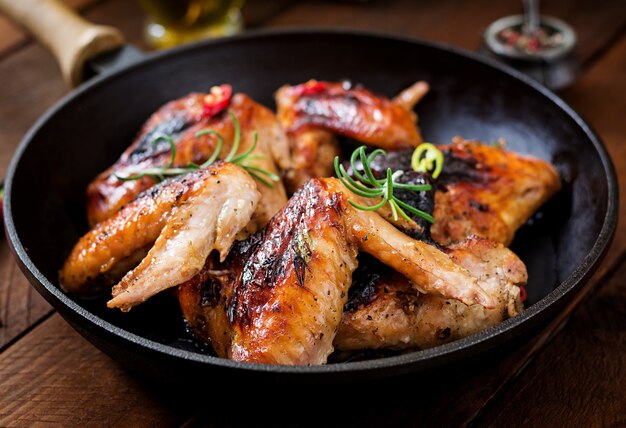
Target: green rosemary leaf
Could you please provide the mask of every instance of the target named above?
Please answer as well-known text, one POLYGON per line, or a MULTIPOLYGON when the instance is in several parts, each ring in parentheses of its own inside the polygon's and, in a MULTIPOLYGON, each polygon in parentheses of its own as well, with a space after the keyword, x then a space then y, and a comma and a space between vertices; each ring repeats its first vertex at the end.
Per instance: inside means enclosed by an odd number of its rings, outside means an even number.
POLYGON ((377 190, 369 188, 352 179, 343 166, 339 162, 338 156, 334 161, 334 165, 337 177, 343 182, 346 187, 355 193, 361 196, 368 197, 373 197, 382 196, 382 190, 377 190))
POLYGON ((252 152, 256 147, 257 143, 258 135, 255 131, 254 136, 253 143, 250 148, 243 153, 237 156, 231 158, 229 161, 233 163, 237 163, 245 159, 249 158, 249 157, 252 152))
POLYGON ((212 164, 216 161, 222 149, 223 145, 223 138, 222 134, 214 130, 210 129, 205 129, 207 130, 202 130, 193 135, 198 138, 203 135, 215 135, 218 140, 216 147, 211 157, 210 157, 203 163, 198 168, 203 168, 212 164))
POLYGON ((273 181, 277 181, 281 178, 279 176, 264 169, 256 166, 254 165, 244 164, 240 166, 249 171, 251 170, 255 172, 256 173, 261 174, 266 176, 273 181))
POLYGON ((377 205, 367 206, 361 205, 356 203, 351 200, 348 200, 349 203, 356 208, 361 210, 368 211, 374 211, 383 207, 387 202, 387 201, 383 199, 380 203, 376 204, 377 205))
POLYGON ((409 211, 414 214, 420 216, 431 223, 435 221, 433 216, 406 203, 396 198, 395 200, 398 205, 402 208, 409 211))
POLYGON ((156 145, 160 140, 165 140, 169 144, 170 148, 170 160, 168 164, 165 168, 169 168, 173 166, 175 160, 176 154, 176 148, 174 139, 170 135, 162 133, 158 133, 152 140, 152 144, 156 145))
MULTIPOLYGON (((124 176, 114 173, 113 176, 120 180, 125 181, 137 180, 148 176, 158 182, 163 181, 166 176, 174 176, 188 173, 202 168, 206 168, 217 160, 223 148, 224 139, 222 134, 212 129, 203 129, 193 135, 198 138, 204 135, 215 135, 218 140, 215 149, 210 157, 206 161, 199 165, 190 161, 186 167, 173 167, 174 162, 176 155, 176 147, 174 139, 170 135, 164 134, 157 134, 151 142, 155 145, 160 139, 169 142, 171 155, 168 165, 163 167, 153 167, 135 171, 128 171, 128 175, 124 176)), ((258 133, 254 131, 253 143, 250 148, 240 155, 236 155, 241 142, 241 128, 238 120, 234 112, 228 111, 233 121, 234 131, 234 136, 233 145, 229 153, 224 160, 226 162, 232 162, 244 168, 251 175, 260 182, 268 187, 273 188, 273 184, 270 182, 280 180, 280 176, 253 165, 246 163, 251 160, 264 158, 264 155, 256 154, 252 154, 256 147, 258 142, 258 133)))
MULTIPOLYGON (((385 179, 377 179, 372 171, 371 164, 378 155, 386 156, 386 152, 381 149, 377 149, 366 155, 366 146, 360 146, 350 155, 350 165, 352 169, 352 175, 348 174, 345 167, 340 163, 338 155, 334 160, 335 174, 347 189, 359 196, 366 198, 381 198, 380 202, 373 205, 364 205, 348 200, 351 205, 360 210, 373 211, 377 210, 388 204, 394 221, 398 220, 400 216, 409 221, 413 220, 405 211, 423 218, 432 223, 434 219, 431 215, 408 204, 400 199, 395 194, 395 190, 401 190, 418 192, 432 190, 432 184, 416 184, 400 183, 396 181, 404 172, 400 170, 394 171, 387 167, 385 179), (357 161, 361 162, 361 168, 357 168, 357 161)), ((423 172, 432 171, 433 179, 440 174, 443 161, 443 154, 430 143, 425 146, 418 146, 412 157, 412 163, 416 162, 423 172)))
POLYGON ((262 183, 264 185, 268 187, 273 189, 274 187, 273 183, 260 176, 260 175, 253 171, 249 170, 246 167, 247 172, 255 179, 262 183))
POLYGON ((240 144, 241 136, 241 130, 239 122, 232 110, 229 113, 232 119, 234 128, 234 136, 233 145, 230 152, 224 160, 226 162, 231 162, 231 160, 236 154, 238 150, 240 144))

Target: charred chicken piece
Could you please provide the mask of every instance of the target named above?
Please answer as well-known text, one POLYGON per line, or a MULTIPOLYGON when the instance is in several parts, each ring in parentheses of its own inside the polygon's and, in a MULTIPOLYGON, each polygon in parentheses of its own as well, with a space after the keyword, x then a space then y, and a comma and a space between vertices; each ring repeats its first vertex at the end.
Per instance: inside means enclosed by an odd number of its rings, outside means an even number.
POLYGON ((327 177, 333 175, 332 162, 335 156, 341 154, 336 136, 345 136, 375 146, 390 150, 398 150, 417 146, 423 140, 416 124, 418 118, 412 110, 414 106, 428 91, 428 85, 424 82, 418 82, 403 91, 392 100, 372 92, 360 85, 353 86, 349 81, 333 82, 311 80, 305 83, 293 86, 285 85, 276 92, 277 115, 287 133, 291 150, 292 166, 284 172, 288 191, 292 193, 310 179, 317 177, 327 177))
POLYGON ((522 309, 519 286, 527 282, 527 273, 525 265, 512 251, 502 245, 480 237, 473 236, 465 241, 452 245, 444 250, 454 261, 465 268, 480 281, 481 288, 495 301, 495 307, 490 309, 477 305, 468 306, 456 300, 420 293, 414 289, 404 276, 364 255, 360 256, 368 260, 359 260, 359 267, 353 275, 353 283, 334 344, 338 351, 359 351, 369 349, 387 349, 394 350, 425 349, 465 337, 483 330, 518 314, 522 309))
MULTIPOLYGON (((438 146, 445 158, 441 174, 437 179, 433 214, 436 222, 431 227, 432 238, 440 244, 445 246, 465 240, 469 235, 479 235, 508 246, 512 242, 516 230, 526 222, 544 203, 558 192, 561 186, 560 176, 555 167, 547 161, 534 157, 513 152, 501 146, 486 145, 476 141, 464 140, 456 137, 451 144, 438 146)), ((389 167, 395 170, 411 171, 411 150, 389 152, 385 158, 379 157, 374 160, 371 165, 377 174, 382 174, 389 167)))
POLYGON ((494 302, 481 288, 476 278, 436 248, 404 235, 376 213, 357 210, 348 203, 348 198, 356 198, 336 179, 315 179, 310 181, 293 196, 286 207, 277 214, 263 231, 236 245, 223 265, 210 258, 201 273, 179 287, 179 302, 191 329, 203 340, 210 340, 218 355, 235 360, 277 364, 324 364, 333 349, 333 341, 342 316, 359 250, 370 254, 409 278, 413 286, 422 292, 458 299, 470 305, 494 307, 494 302))
POLYGON ((237 233, 248 224, 260 197, 256 184, 246 171, 234 164, 218 162, 207 168, 163 182, 151 188, 107 220, 99 223, 76 243, 60 272, 60 283, 67 292, 83 295, 95 294, 104 289, 109 288, 123 276, 122 282, 115 288, 114 295, 118 298, 111 305, 127 308, 177 281, 173 286, 187 279, 203 266, 210 249, 216 248, 222 256, 226 255, 237 233), (151 280, 154 275, 159 275, 159 284, 151 280), (139 267, 127 272, 141 261, 139 267))
MULTIPOLYGON (((210 93, 193 93, 164 105, 147 120, 135 140, 116 163, 96 177, 89 185, 87 191, 87 204, 88 220, 92 226, 110 217, 131 201, 140 193, 156 183, 149 175, 138 180, 122 181, 114 175, 123 176, 133 175, 133 171, 169 165, 171 157, 170 144, 164 139, 157 139, 158 135, 167 134, 175 141, 176 153, 173 166, 184 167, 191 163, 201 164, 214 153, 219 138, 213 133, 196 137, 197 132, 208 129, 218 132, 223 136, 224 142, 219 159, 223 159, 230 151, 235 137, 235 128, 230 112, 235 115, 241 127, 241 143, 237 153, 243 153, 254 143, 256 131, 259 137, 253 154, 256 158, 248 163, 278 175, 278 164, 282 170, 289 167, 289 149, 285 134, 273 112, 241 93, 231 96, 231 86, 214 87, 210 93)), ((274 182, 272 187, 258 186, 263 196, 249 229, 252 233, 267 223, 271 217, 285 204, 287 199, 283 182, 274 182)))
POLYGON ((347 240, 348 231, 342 216, 346 204, 341 195, 334 197, 322 182, 314 180, 291 198, 287 206, 258 234, 236 245, 227 260, 226 266, 219 269, 209 263, 198 277, 179 287, 179 301, 190 327, 205 339, 210 339, 218 355, 234 360, 273 364, 303 365, 324 363, 332 350, 332 342, 339 323, 356 263, 357 249, 355 243, 347 240), (214 298, 205 298, 209 294, 215 294, 214 298))
MULTIPOLYGON (((336 341, 336 348, 353 351, 371 348, 400 349, 426 348, 475 333, 496 324, 520 311, 519 286, 525 284, 527 275, 523 264, 516 255, 503 246, 510 243, 516 231, 544 202, 555 194, 560 187, 560 179, 555 168, 546 161, 514 153, 498 147, 457 139, 451 145, 439 146, 445 155, 444 168, 437 182, 434 211, 435 223, 432 227, 432 237, 443 245, 449 245, 443 249, 474 275, 482 279, 483 289, 495 299, 496 309, 486 310, 460 305, 455 301, 417 293, 403 276, 385 267, 357 270, 353 277, 353 285, 336 341)), ((412 151, 389 152, 385 159, 378 159, 371 163, 378 175, 388 167, 395 169, 409 169, 412 151)), ((421 234, 420 239, 428 239, 427 228, 418 226, 413 233, 421 234)), ((415 203, 424 209, 428 209, 429 203, 415 199, 415 203)))

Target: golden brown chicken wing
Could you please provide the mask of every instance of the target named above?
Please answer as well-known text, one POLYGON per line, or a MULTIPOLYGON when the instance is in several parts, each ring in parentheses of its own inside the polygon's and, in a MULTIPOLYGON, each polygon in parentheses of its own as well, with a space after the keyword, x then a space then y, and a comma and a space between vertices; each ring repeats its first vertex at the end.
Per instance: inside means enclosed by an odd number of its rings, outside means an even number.
MULTIPOLYGON (((515 231, 529 219, 544 203, 558 192, 561 186, 560 174, 551 163, 539 158, 514 152, 501 145, 489 145, 456 137, 451 144, 436 146, 444 153, 444 161, 441 175, 437 178, 433 214, 435 221, 430 230, 433 239, 442 245, 448 245, 465 239, 471 235, 479 235, 508 246, 514 238, 515 231)), ((382 176, 389 166, 394 170, 412 171, 411 164, 412 149, 402 151, 388 152, 386 157, 377 157, 372 163, 372 168, 377 175, 382 176)))
POLYGON ((369 90, 360 85, 353 86, 349 81, 335 82, 311 80, 305 83, 293 86, 285 85, 276 92, 277 115, 287 133, 291 150, 292 164, 284 173, 287 189, 292 193, 310 179, 316 177, 327 177, 333 175, 332 161, 341 152, 336 136, 345 136, 367 144, 390 150, 397 150, 416 146, 423 140, 416 124, 417 118, 412 109, 428 90, 428 85, 424 82, 418 82, 405 90, 392 100, 369 90))
MULTIPOLYGON (((525 267, 518 257, 504 246, 510 243, 516 231, 536 210, 560 189, 560 178, 554 166, 544 160, 518 154, 499 146, 487 145, 474 141, 466 141, 456 138, 453 144, 439 146, 445 156, 444 167, 434 197, 434 223, 431 229, 433 238, 461 265, 487 283, 483 288, 496 301, 496 308, 481 310, 476 306, 468 307, 453 301, 416 292, 404 276, 380 265, 372 270, 359 269, 355 272, 350 296, 336 340, 336 348, 345 350, 425 348, 469 335, 496 324, 520 311, 519 289, 526 281, 525 267)), ((412 151, 389 152, 387 158, 374 160, 373 166, 379 175, 384 168, 409 169, 412 151)), ((431 206, 423 201, 417 201, 422 208, 428 211, 431 206)), ((423 235, 425 230, 419 229, 418 234, 423 235)), ((403 227, 412 226, 404 222, 403 227)))
POLYGON ((453 260, 480 280, 481 287, 492 297, 496 307, 487 309, 479 305, 468 306, 456 300, 420 293, 411 286, 406 278, 397 272, 370 259, 359 262, 359 269, 353 274, 353 283, 334 344, 338 351, 359 351, 371 349, 386 349, 399 350, 428 348, 474 334, 516 315, 522 310, 519 286, 526 284, 527 274, 524 263, 508 248, 487 239, 473 236, 444 250, 453 260))
POLYGON ((431 230, 434 239, 444 245, 462 240, 469 235, 477 234, 506 245, 511 243, 518 228, 524 224, 538 209, 560 189, 561 183, 559 173, 551 163, 535 157, 518 154, 500 146, 490 146, 474 141, 466 141, 458 138, 451 144, 441 148, 449 159, 453 158, 464 166, 465 179, 460 180, 449 174, 447 181, 442 182, 441 191, 436 192, 434 216, 436 220, 431 230))
MULTIPOLYGON (((134 171, 155 167, 167 166, 171 159, 171 148, 167 138, 156 138, 164 134, 172 138, 176 149, 173 166, 185 167, 190 163, 201 164, 215 152, 219 137, 214 132, 195 137, 199 131, 210 129, 223 137, 223 145, 219 159, 223 159, 231 150, 237 132, 231 114, 236 117, 240 126, 241 140, 237 154, 242 153, 249 149, 256 139, 257 143, 248 164, 278 175, 277 163, 283 169, 289 167, 289 150, 285 134, 274 113, 245 95, 240 93, 230 96, 231 89, 227 84, 220 87, 214 87, 210 93, 193 93, 164 105, 147 120, 133 143, 110 168, 103 172, 90 183, 87 190, 87 209, 89 223, 93 225, 110 217, 144 190, 156 183, 149 175, 139 180, 125 181, 119 180, 116 176, 133 175, 134 171)), ((283 182, 277 181, 272 183, 272 187, 258 186, 264 196, 252 221, 259 227, 264 226, 269 220, 287 201, 283 182)))
POLYGON ((259 200, 260 196, 255 182, 245 170, 233 164, 219 162, 211 166, 161 183, 153 187, 105 221, 99 223, 76 243, 60 271, 61 286, 68 292, 84 295, 94 294, 108 287, 125 275, 113 294, 118 298, 110 305, 126 308, 144 300, 158 290, 180 283, 195 273, 194 266, 202 267, 209 252, 215 247, 224 257, 239 231, 247 226, 259 200), (127 273, 140 260, 139 266, 127 273), (160 276, 156 282, 153 276, 160 276))

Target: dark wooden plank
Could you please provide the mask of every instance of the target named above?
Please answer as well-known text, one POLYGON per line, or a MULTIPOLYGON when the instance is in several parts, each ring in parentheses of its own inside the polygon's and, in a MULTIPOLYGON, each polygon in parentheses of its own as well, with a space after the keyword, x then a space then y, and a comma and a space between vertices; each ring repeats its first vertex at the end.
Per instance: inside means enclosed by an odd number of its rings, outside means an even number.
MULTIPOLYGON (((11 84, 0 85, 0 162, 0 174, 3 178, 15 148, 27 130, 41 114, 66 92, 58 67, 50 55, 37 45, 31 45, 0 62, 0 79, 11 84)), ((51 310, 46 301, 33 289, 19 270, 12 254, 9 250, 7 241, 3 237, 0 247, 0 314, 0 350, 51 310)))
POLYGON ((511 384, 507 391, 476 421, 479 426, 501 426, 505 424, 510 427, 531 425, 554 426, 618 427, 626 425, 626 400, 623 392, 626 381, 626 282, 626 259, 623 259, 619 269, 597 294, 577 311, 561 333, 554 340, 536 359, 519 379, 511 384))
POLYGON ((41 318, 52 311, 51 306, 30 285, 15 263, 13 255, 10 251, 6 240, 2 238, 0 243, 0 350, 20 335, 41 318))
POLYGON ((298 0, 274 0, 270 1, 264 0, 246 0, 242 8, 242 14, 244 21, 245 29, 255 29, 261 27, 268 21, 294 5, 298 0))
POLYGON ((544 0, 540 2, 542 14, 561 19, 571 25, 578 37, 578 54, 584 64, 603 51, 605 47, 626 29, 626 6, 623 0, 604 1, 600 3, 584 0, 544 0))
POLYGON ((0 354, 0 426, 32 426, 37 424, 63 426, 165 427, 178 426, 188 417, 192 409, 197 405, 190 391, 182 391, 163 388, 155 389, 126 374, 120 366, 78 335, 59 315, 55 314, 14 346, 0 354))

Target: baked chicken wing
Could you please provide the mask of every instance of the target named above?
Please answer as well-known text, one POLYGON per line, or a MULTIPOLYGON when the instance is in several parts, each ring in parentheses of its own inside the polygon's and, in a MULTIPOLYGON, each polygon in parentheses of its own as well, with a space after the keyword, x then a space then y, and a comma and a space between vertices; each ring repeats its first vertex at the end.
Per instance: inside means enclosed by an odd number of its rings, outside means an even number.
POLYGON ((150 188, 107 220, 100 222, 76 243, 60 271, 60 283, 67 292, 83 295, 95 294, 104 289, 109 288, 124 275, 120 283, 114 289, 114 298, 109 305, 126 309, 159 291, 186 280, 202 268, 209 252, 214 248, 224 257, 228 252, 239 231, 247 226, 260 198, 256 183, 245 170, 235 164, 218 162, 210 167, 165 181, 150 188))
POLYGON ((479 305, 468 306, 456 300, 428 294, 423 294, 415 290, 404 276, 370 258, 359 263, 359 267, 353 276, 353 282, 334 344, 337 351, 359 351, 377 349, 403 350, 428 348, 477 333, 521 312, 520 285, 525 285, 527 278, 526 268, 522 261, 508 248, 487 239, 474 236, 444 249, 454 262, 465 268, 479 280, 484 291, 491 296, 495 306, 489 309, 479 305))
MULTIPOLYGON (((463 305, 456 301, 417 292, 405 277, 386 267, 368 262, 353 275, 353 283, 335 343, 337 349, 352 351, 370 349, 405 349, 426 348, 475 333, 516 315, 522 309, 519 286, 525 285, 527 276, 525 265, 515 254, 505 247, 511 242, 517 229, 544 203, 560 189, 560 177, 553 165, 540 159, 515 153, 502 147, 455 139, 453 144, 439 146, 445 157, 442 173, 437 181, 435 193, 419 201, 416 193, 412 194, 417 207, 434 214, 435 222, 431 227, 403 222, 399 228, 416 228, 407 232, 427 240, 432 236, 453 259, 483 281, 484 289, 494 300, 495 308, 487 309, 463 305)), ((406 170, 410 168, 412 151, 388 152, 387 158, 376 158, 372 165, 376 173, 381 174, 387 168, 406 170)))
POLYGON ((459 300, 466 304, 492 308, 496 305, 482 288, 478 279, 439 249, 401 233, 375 212, 357 210, 348 203, 348 199, 355 198, 337 179, 313 179, 299 190, 263 231, 237 244, 223 265, 211 257, 201 273, 178 288, 181 307, 191 329, 202 339, 212 343, 218 355, 240 361, 282 364, 324 364, 333 350, 333 342, 342 317, 357 260, 357 251, 366 252, 404 275, 416 289, 422 292, 459 300))
POLYGON ((327 177, 333 175, 333 158, 341 153, 336 136, 348 137, 363 143, 389 150, 398 150, 417 146, 422 140, 413 106, 428 92, 428 85, 424 82, 418 82, 403 91, 391 100, 381 95, 376 94, 360 85, 352 85, 349 81, 335 82, 311 80, 305 83, 293 86, 284 84, 276 93, 277 115, 288 136, 292 160, 290 167, 283 172, 288 191, 292 193, 310 179, 317 177, 327 177))
MULTIPOLYGON (((193 93, 164 105, 147 120, 135 140, 115 164, 100 174, 89 185, 87 191, 87 204, 88 220, 92 226, 110 217, 131 201, 140 193, 156 183, 149 175, 137 180, 123 181, 118 176, 132 176, 136 171, 148 168, 168 166, 172 155, 168 139, 161 136, 170 136, 175 145, 176 152, 172 167, 185 167, 190 163, 201 164, 215 152, 218 142, 218 132, 223 138, 223 145, 219 158, 224 159, 230 152, 237 134, 232 115, 237 118, 241 139, 237 154, 242 153, 251 148, 256 140, 256 145, 247 164, 277 175, 281 169, 290 167, 289 150, 285 134, 274 113, 244 94, 239 93, 232 96, 229 85, 214 87, 210 93, 193 93), (195 135, 204 129, 213 131, 200 136, 195 135)), ((252 232, 265 225, 276 212, 285 205, 287 198, 283 183, 279 180, 272 183, 271 187, 259 186, 262 197, 249 228, 252 232)))
MULTIPOLYGON (((549 199, 556 194, 561 187, 561 181, 558 171, 550 162, 528 155, 524 155, 511 151, 500 145, 495 146, 472 141, 455 138, 452 144, 436 146, 443 152, 444 160, 442 171, 436 182, 436 190, 434 196, 434 223, 430 229, 433 239, 441 245, 447 245, 464 240, 471 235, 479 235, 508 246, 512 242, 516 230, 521 226, 549 199)), ((376 174, 382 176, 389 166, 394 170, 411 171, 411 162, 412 150, 388 152, 386 157, 376 157, 371 166, 376 174)))

